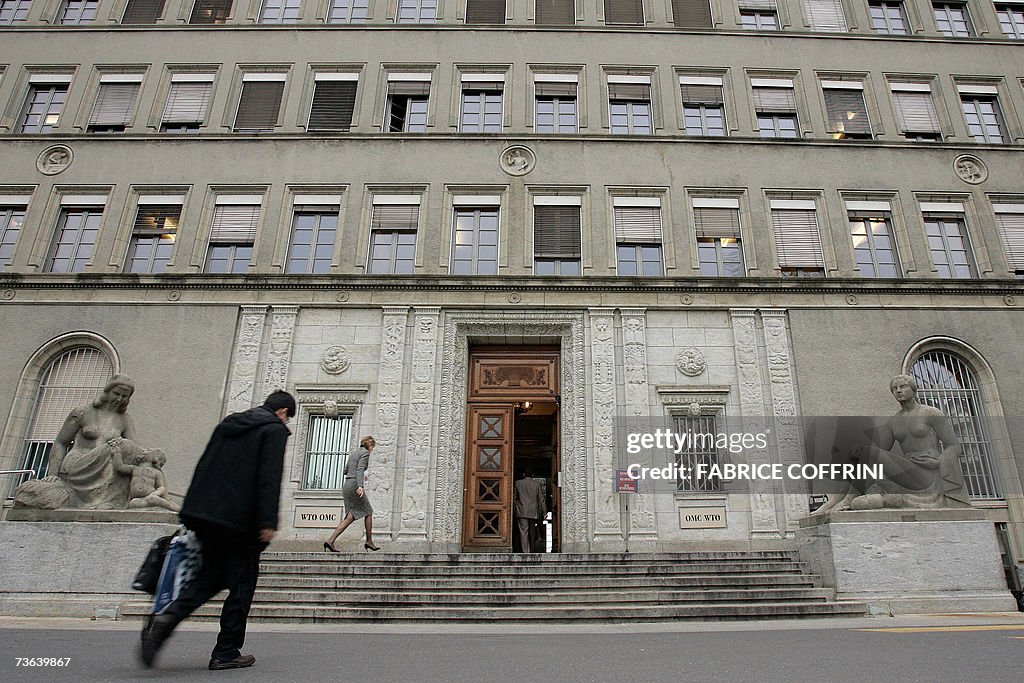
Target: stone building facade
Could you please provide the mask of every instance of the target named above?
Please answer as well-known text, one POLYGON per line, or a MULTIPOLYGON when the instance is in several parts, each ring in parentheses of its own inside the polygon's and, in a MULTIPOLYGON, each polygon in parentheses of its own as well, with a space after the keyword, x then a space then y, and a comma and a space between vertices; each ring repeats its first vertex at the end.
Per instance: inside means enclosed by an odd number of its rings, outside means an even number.
POLYGON ((960 384, 931 388, 986 425, 963 467, 976 474, 974 504, 1004 531, 1009 557, 1024 561, 1024 523, 1019 430, 1024 251, 1024 80, 1019 5, 979 2, 953 4, 836 2, 663 2, 491 3, 348 3, 93 2, 93 20, 69 19, 67 3, 3 0, 0 29, 0 320, 8 331, 0 364, 0 466, 37 468, 55 418, 39 412, 55 360, 82 348, 138 382, 132 409, 142 439, 167 451, 170 487, 181 493, 215 420, 281 387, 296 393, 300 408, 287 454, 283 540, 312 542, 340 509, 336 459, 368 432, 378 439, 367 483, 380 539, 408 551, 505 547, 516 444, 474 458, 485 437, 474 421, 504 416, 515 426, 528 399, 547 417, 534 422, 557 510, 554 535, 561 551, 789 547, 809 499, 781 483, 755 483, 741 493, 710 490, 632 496, 629 511, 612 491, 621 421, 631 418, 741 417, 780 420, 761 462, 790 461, 803 448, 791 415, 889 415, 896 409, 886 385, 895 373, 933 371, 960 384), (688 508, 723 514, 721 525, 685 525, 688 508), (551 370, 535 387, 525 373, 551 370))

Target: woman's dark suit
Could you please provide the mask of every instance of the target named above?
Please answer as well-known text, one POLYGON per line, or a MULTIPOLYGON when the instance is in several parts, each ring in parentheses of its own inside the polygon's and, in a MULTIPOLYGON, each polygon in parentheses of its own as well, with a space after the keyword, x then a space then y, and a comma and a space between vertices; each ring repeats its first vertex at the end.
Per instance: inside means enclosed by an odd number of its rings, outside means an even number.
POLYGON ((363 482, 368 465, 370 452, 361 446, 354 453, 350 454, 347 462, 342 491, 346 512, 352 515, 356 519, 361 519, 373 515, 373 510, 365 490, 362 497, 357 495, 356 490, 359 486, 364 486, 363 482))

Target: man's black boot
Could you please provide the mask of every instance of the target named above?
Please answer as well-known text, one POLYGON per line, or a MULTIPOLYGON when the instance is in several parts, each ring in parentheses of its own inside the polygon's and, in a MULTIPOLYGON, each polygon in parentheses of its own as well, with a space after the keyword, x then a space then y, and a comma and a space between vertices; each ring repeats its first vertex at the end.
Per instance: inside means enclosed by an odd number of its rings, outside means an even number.
POLYGON ((143 665, 148 668, 152 667, 157 653, 172 632, 176 624, 173 618, 167 615, 151 616, 143 627, 141 638, 141 645, 140 654, 143 665))

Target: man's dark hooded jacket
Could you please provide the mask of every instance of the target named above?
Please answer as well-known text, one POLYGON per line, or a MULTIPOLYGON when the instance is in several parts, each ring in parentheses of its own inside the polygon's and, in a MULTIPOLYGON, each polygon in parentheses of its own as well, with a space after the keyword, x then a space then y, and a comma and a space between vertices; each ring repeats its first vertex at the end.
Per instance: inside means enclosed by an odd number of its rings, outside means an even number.
POLYGON ((266 407, 260 406, 225 418, 215 429, 197 465, 180 514, 182 521, 191 528, 208 528, 212 525, 217 530, 231 532, 245 541, 258 542, 259 529, 277 529, 280 491, 286 442, 290 432, 276 414, 266 407))

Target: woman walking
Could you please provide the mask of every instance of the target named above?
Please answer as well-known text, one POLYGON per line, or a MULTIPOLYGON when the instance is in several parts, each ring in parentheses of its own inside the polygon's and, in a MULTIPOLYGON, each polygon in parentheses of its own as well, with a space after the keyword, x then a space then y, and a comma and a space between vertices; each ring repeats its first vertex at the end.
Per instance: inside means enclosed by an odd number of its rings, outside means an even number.
POLYGON ((373 544, 372 529, 373 511, 363 486, 364 477, 369 463, 369 456, 375 446, 375 439, 371 436, 364 436, 360 442, 360 448, 348 458, 342 492, 346 514, 329 538, 323 545, 325 552, 340 552, 333 546, 336 539, 357 519, 364 519, 366 538, 364 545, 365 550, 377 551, 381 548, 373 544))

